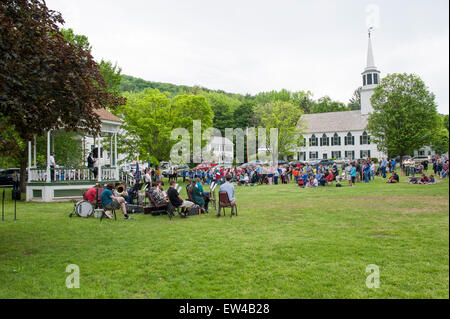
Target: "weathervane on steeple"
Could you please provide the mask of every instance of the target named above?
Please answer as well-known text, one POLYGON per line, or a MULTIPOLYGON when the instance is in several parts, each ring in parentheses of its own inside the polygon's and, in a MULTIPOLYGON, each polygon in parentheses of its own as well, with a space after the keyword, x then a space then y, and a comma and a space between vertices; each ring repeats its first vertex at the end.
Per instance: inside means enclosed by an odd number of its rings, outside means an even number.
POLYGON ((368 31, 368 35, 370 39, 371 37, 371 33, 374 29, 374 27, 369 27, 368 31))

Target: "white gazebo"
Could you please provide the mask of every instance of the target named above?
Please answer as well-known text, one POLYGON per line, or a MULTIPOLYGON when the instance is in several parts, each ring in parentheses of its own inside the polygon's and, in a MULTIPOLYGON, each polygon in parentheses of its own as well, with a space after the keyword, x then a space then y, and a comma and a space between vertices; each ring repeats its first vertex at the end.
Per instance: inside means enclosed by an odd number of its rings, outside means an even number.
POLYGON ((36 137, 32 144, 32 140, 28 142, 28 177, 26 191, 26 200, 42 202, 63 201, 77 199, 81 198, 83 191, 87 190, 93 186, 98 182, 103 183, 119 181, 119 169, 117 163, 117 137, 122 121, 117 117, 105 109, 98 109, 94 111, 99 117, 102 123, 100 132, 95 136, 84 136, 94 138, 94 145, 98 150, 98 169, 96 177, 92 168, 82 167, 65 167, 51 168, 50 164, 51 142, 51 131, 47 131, 47 164, 46 168, 37 168, 36 157, 36 137), (104 165, 102 157, 102 140, 109 137, 110 147, 109 165, 104 165), (32 162, 34 159, 34 166, 32 162))

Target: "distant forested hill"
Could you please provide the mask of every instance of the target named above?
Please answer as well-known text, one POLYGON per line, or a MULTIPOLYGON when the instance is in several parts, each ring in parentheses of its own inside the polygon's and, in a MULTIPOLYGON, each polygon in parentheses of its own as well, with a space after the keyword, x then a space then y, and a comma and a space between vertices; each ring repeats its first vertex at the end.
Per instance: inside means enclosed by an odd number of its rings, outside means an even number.
POLYGON ((119 89, 123 92, 138 92, 143 90, 147 88, 157 89, 162 92, 169 92, 171 96, 188 93, 195 93, 200 91, 207 92, 214 92, 226 95, 230 97, 236 98, 242 101, 247 97, 247 98, 251 97, 249 95, 245 96, 240 94, 228 93, 222 90, 213 90, 202 87, 195 86, 175 85, 175 84, 147 81, 142 79, 127 75, 122 75, 122 80, 119 89))

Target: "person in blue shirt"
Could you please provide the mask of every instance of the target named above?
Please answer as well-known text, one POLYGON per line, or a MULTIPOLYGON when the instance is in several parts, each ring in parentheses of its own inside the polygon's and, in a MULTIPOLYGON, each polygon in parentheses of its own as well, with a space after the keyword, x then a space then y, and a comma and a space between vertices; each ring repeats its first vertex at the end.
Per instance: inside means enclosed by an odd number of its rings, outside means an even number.
POLYGON ((132 218, 127 214, 125 203, 125 199, 122 197, 115 197, 112 192, 114 189, 115 184, 111 182, 107 184, 106 188, 103 192, 101 196, 102 203, 103 207, 105 210, 105 214, 108 218, 112 219, 112 215, 109 212, 109 210, 116 210, 121 209, 125 219, 127 219, 128 220, 132 218))
POLYGON ((187 181, 186 180, 186 178, 188 173, 185 169, 183 172, 183 182, 187 181))
POLYGON ((396 167, 397 163, 395 159, 392 159, 391 163, 392 171, 396 172, 394 171, 396 171, 396 167))
POLYGON ((370 179, 370 167, 369 163, 366 163, 364 166, 363 170, 364 172, 364 181, 365 183, 369 183, 370 179))
POLYGON ((357 170, 354 163, 352 163, 351 166, 352 167, 350 171, 351 181, 351 186, 355 186, 354 185, 356 181, 357 174, 357 170))
MULTIPOLYGON (((236 202, 234 189, 234 185, 231 183, 232 177, 231 175, 227 175, 226 178, 226 183, 222 184, 219 190, 219 193, 223 192, 227 192, 229 200, 231 204, 231 208, 232 210, 231 214, 235 216, 235 210, 236 202)), ((221 208, 219 204, 218 214, 215 216, 220 217, 221 215, 221 208)))
POLYGON ((384 158, 382 158, 382 161, 380 165, 383 178, 386 178, 386 172, 387 164, 388 164, 386 159, 384 158))

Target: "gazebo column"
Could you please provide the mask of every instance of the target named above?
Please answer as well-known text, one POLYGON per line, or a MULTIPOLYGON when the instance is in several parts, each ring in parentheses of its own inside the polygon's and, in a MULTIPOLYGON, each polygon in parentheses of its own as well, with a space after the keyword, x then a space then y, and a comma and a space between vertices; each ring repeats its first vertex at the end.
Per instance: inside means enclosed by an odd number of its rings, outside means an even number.
POLYGON ((101 152, 101 137, 99 134, 98 139, 98 177, 98 182, 101 182, 102 178, 102 170, 101 157, 102 159, 101 152))
POLYGON ((47 161, 46 178, 46 182, 49 183, 51 182, 50 161, 50 146, 51 136, 51 132, 50 129, 47 133, 47 161))
POLYGON ((119 173, 119 169, 117 159, 118 161, 117 150, 117 133, 114 133, 114 164, 116 171, 116 178, 119 179, 120 179, 119 173))
POLYGON ((28 182, 32 181, 31 180, 31 174, 32 158, 32 148, 31 141, 28 141, 28 182))
POLYGON ((33 151, 34 163, 34 168, 37 168, 37 152, 36 150, 37 148, 36 143, 37 145, 36 139, 36 135, 34 135, 34 147, 33 151))
POLYGON ((113 165, 113 136, 111 133, 110 138, 110 154, 109 152, 110 158, 110 166, 112 169, 113 165))

